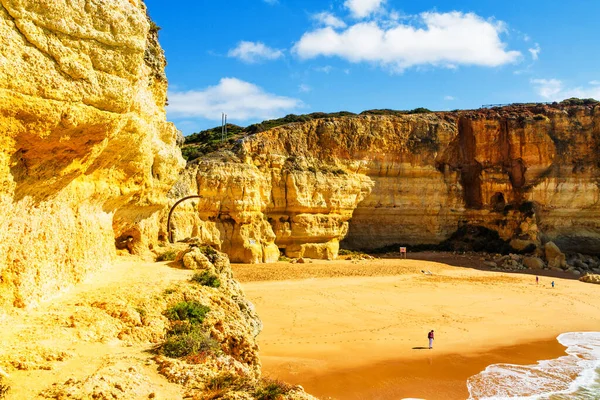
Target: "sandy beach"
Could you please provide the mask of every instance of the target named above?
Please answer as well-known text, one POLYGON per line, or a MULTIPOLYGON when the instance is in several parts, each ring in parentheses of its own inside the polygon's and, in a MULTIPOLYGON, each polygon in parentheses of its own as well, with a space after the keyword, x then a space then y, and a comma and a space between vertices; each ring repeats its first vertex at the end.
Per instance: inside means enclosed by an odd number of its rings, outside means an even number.
POLYGON ((542 359, 552 359, 564 354, 564 348, 555 340, 559 334, 574 331, 600 331, 600 307, 592 300, 598 296, 598 286, 582 283, 567 276, 540 276, 540 283, 536 284, 535 275, 484 271, 472 268, 479 261, 463 257, 446 256, 443 263, 424 260, 381 259, 358 261, 318 261, 308 264, 234 265, 234 271, 264 322, 264 329, 259 338, 264 374, 302 385, 309 392, 321 398, 346 399, 388 399, 395 398, 464 399, 468 397, 466 380, 491 364, 502 362, 530 364, 542 359), (427 349, 427 332, 435 329, 434 350, 427 349), (431 271, 432 275, 422 274, 422 270, 431 271), (550 284, 553 279, 557 285, 554 289, 550 284))

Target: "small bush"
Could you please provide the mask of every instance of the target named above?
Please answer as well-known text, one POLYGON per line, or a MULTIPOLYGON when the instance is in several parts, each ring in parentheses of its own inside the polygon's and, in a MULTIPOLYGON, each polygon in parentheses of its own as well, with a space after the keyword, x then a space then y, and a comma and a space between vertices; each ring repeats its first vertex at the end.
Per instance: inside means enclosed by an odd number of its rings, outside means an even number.
POLYGON ((431 113, 432 111, 426 108, 422 107, 419 107, 412 110, 408 111, 408 114, 414 114, 427 113, 431 113))
POLYGON ((211 263, 215 263, 218 257, 218 251, 217 251, 213 248, 210 246, 205 246, 207 245, 198 247, 203 255, 205 255, 207 258, 211 263))
POLYGON ((201 245, 200 250, 204 255, 208 256, 213 255, 217 255, 218 253, 215 249, 209 246, 202 246, 201 245))
POLYGON ((210 310, 208 307, 203 305, 196 301, 189 302, 185 301, 179 303, 172 307, 166 310, 165 314, 169 320, 174 321, 187 321, 191 324, 201 324, 206 316, 206 315, 210 310))
POLYGON ((156 260, 159 262, 168 261, 173 261, 176 259, 177 253, 176 251, 168 251, 158 256, 156 260))
POLYGON ((150 32, 155 33, 156 33, 161 30, 161 27, 157 25, 154 21, 150 21, 150 32))
POLYGON ((199 326, 193 326, 185 324, 178 324, 179 328, 171 331, 168 335, 167 339, 162 345, 160 349, 160 353, 168 357, 177 358, 202 354, 219 353, 220 349, 219 343, 212 339, 208 333, 202 331, 199 326), (186 325, 187 327, 183 328, 186 325))
POLYGON ((198 283, 204 286, 215 288, 219 288, 221 285, 221 283, 218 276, 208 271, 202 271, 204 272, 194 274, 190 281, 198 283))
POLYGON ((281 381, 265 378, 263 378, 261 387, 258 388, 254 394, 255 398, 258 400, 277 400, 281 397, 293 390, 293 386, 281 381))
POLYGON ((210 379, 206 386, 209 390, 230 389, 240 390, 249 383, 247 378, 236 375, 229 372, 225 372, 210 379))
POLYGON ((251 390, 250 380, 246 377, 236 375, 229 372, 226 372, 210 379, 206 386, 206 390, 203 397, 205 400, 222 398, 227 393, 230 391, 247 391, 251 390))

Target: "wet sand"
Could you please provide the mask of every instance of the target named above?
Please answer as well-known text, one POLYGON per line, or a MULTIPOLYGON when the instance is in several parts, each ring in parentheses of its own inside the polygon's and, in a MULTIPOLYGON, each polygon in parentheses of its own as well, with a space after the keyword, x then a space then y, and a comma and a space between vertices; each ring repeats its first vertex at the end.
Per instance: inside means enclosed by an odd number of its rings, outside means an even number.
POLYGON ((265 326, 259 338, 264 374, 304 386, 307 391, 321 398, 352 399, 395 399, 407 397, 434 399, 467 399, 466 380, 491 364, 502 362, 531 364, 538 360, 555 358, 565 353, 555 337, 567 331, 590 331, 600 329, 600 307, 593 299, 597 297, 600 287, 572 280, 553 277, 541 277, 539 286, 535 284, 535 275, 490 272, 421 260, 382 259, 356 262, 347 261, 317 262, 312 264, 236 265, 234 269, 248 296, 255 304, 265 326), (435 329, 436 337, 433 350, 427 349, 427 331, 435 329), (556 280, 556 288, 550 288, 550 280, 556 280), (432 275, 424 275, 421 270, 431 271, 432 275))
POLYGON ((300 384, 310 393, 322 399, 330 398, 356 400, 361 399, 385 399, 422 398, 432 400, 455 399, 467 399, 469 395, 466 384, 468 378, 480 372, 491 364, 503 363, 524 364, 533 364, 540 359, 553 359, 564 355, 565 348, 555 340, 551 340, 501 348, 487 352, 471 354, 467 351, 463 354, 438 354, 433 350, 425 349, 424 353, 404 360, 393 360, 356 368, 334 370, 330 372, 324 371, 313 373, 295 374, 286 369, 285 362, 280 364, 275 356, 263 358, 265 365, 265 374, 277 377, 291 383, 300 384))

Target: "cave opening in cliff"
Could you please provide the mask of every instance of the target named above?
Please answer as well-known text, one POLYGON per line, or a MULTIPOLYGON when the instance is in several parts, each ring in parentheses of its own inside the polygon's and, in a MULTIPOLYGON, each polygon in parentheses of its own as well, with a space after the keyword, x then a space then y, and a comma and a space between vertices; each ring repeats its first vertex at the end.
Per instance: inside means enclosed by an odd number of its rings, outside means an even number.
POLYGON ((506 205, 506 201, 503 193, 498 192, 494 194, 490 200, 490 204, 493 210, 499 212, 503 211, 506 205))

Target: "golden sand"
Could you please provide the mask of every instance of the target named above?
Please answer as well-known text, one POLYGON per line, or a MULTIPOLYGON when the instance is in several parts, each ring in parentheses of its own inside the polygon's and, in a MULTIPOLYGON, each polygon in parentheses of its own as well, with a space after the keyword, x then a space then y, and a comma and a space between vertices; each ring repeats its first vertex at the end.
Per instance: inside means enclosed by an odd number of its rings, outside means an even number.
MULTIPOLYGON (((592 299, 597 298, 599 287, 563 277, 540 277, 540 283, 536 284, 535 275, 491 272, 422 260, 381 259, 372 261, 321 261, 309 264, 234 265, 235 276, 242 281, 247 295, 254 303, 264 323, 264 329, 259 338, 264 374, 304 386, 307 391, 322 398, 351 399, 397 399, 405 397, 436 399, 464 399, 468 397, 466 380, 491 364, 501 362, 531 364, 538 360, 559 357, 564 349, 555 340, 559 334, 571 331, 592 331, 600 329, 600 306, 592 299), (427 332, 434 329, 436 337, 433 350, 427 349, 427 332), (552 279, 557 283, 554 289, 550 285, 552 279), (431 276, 420 271, 431 271, 431 276)), ((475 265, 476 261, 461 258, 447 261, 456 264, 475 265)))

